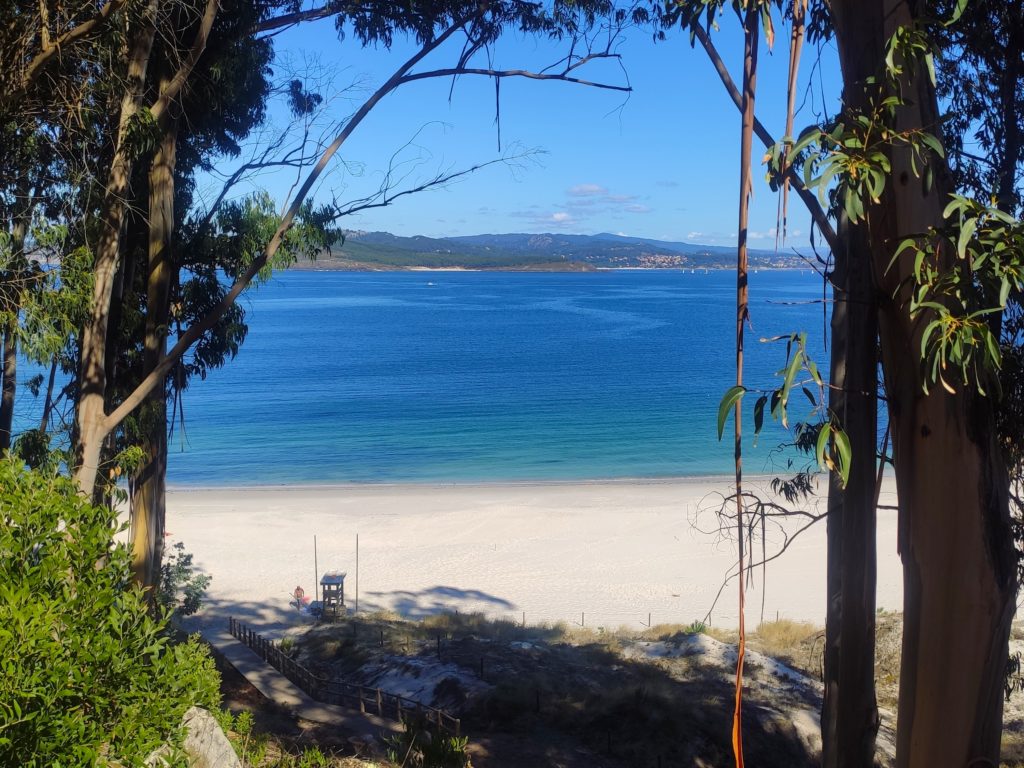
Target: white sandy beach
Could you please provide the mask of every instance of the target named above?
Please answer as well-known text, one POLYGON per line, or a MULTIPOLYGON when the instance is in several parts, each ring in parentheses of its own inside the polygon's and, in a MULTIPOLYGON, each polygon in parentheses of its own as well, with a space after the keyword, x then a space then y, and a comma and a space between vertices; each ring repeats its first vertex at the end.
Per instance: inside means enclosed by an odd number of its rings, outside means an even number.
MULTIPOLYGON (((170 541, 183 541, 200 569, 213 577, 204 610, 188 622, 189 627, 218 632, 232 614, 266 631, 302 622, 288 601, 296 584, 314 592, 313 536, 317 537, 319 570, 346 570, 346 603, 355 608, 357 533, 359 537, 359 610, 393 609, 412 618, 443 611, 476 611, 526 622, 582 622, 589 627, 640 627, 648 623, 687 623, 710 614, 712 625, 732 628, 737 622, 735 580, 715 603, 722 581, 736 560, 734 543, 707 532, 718 526, 714 515, 728 480, 682 480, 531 484, 337 486, 170 491, 167 526, 170 541)), ((779 617, 823 623, 825 612, 825 527, 823 521, 799 536, 782 556, 768 566, 766 589, 762 590, 760 570, 748 595, 747 623, 759 622, 763 591, 765 619, 779 617)), ((902 597, 900 562, 896 552, 896 512, 879 511, 878 606, 900 609, 902 597)), ((894 486, 887 482, 880 503, 894 504, 894 486)), ((768 553, 779 546, 781 535, 769 529, 768 553)), ((767 493, 755 479, 747 487, 767 493)))

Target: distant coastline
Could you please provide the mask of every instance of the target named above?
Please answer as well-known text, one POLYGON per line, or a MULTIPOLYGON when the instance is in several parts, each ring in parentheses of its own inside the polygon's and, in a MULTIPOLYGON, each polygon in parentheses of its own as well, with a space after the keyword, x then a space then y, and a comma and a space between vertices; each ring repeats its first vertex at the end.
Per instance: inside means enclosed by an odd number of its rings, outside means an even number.
MULTIPOLYGON (((688 267, 684 266, 668 267, 645 266, 629 267, 599 267, 577 262, 564 262, 539 265, 535 264, 500 266, 446 266, 442 267, 422 265, 393 265, 337 259, 319 260, 299 262, 291 266, 292 270, 318 272, 425 272, 434 273, 487 272, 512 272, 581 273, 670 271, 679 272, 700 272, 725 271, 735 269, 734 265, 717 264, 705 267, 688 267)), ((785 271, 807 271, 811 268, 806 265, 764 266, 756 270, 784 272, 785 271)))
MULTIPOLYGON (((526 233, 488 234, 435 238, 420 236, 404 237, 385 232, 350 231, 345 232, 313 261, 300 262, 293 268, 315 271, 465 271, 514 272, 590 272, 614 270, 717 270, 734 268, 735 247, 658 240, 605 233, 593 235, 531 234, 526 233)), ((807 266, 799 254, 754 248, 748 252, 750 269, 793 269, 807 266)))

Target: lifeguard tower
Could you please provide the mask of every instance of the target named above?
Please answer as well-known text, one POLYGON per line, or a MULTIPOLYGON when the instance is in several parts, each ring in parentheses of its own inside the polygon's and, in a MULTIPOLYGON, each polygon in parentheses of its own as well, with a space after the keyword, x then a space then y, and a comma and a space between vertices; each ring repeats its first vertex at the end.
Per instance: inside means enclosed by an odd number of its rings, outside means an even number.
POLYGON ((322 601, 323 615, 336 617, 340 611, 344 611, 344 581, 347 574, 339 571, 331 571, 325 573, 321 579, 322 601))

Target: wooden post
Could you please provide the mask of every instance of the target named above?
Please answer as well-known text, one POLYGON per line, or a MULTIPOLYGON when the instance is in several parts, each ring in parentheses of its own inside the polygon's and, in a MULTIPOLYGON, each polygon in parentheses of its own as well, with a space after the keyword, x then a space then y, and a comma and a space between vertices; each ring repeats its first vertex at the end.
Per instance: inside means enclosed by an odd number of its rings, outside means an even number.
POLYGON ((461 735, 461 721, 458 717, 455 720, 455 736, 458 737, 461 735))
POLYGON ((376 688, 376 698, 377 712, 378 716, 383 716, 383 706, 382 693, 380 688, 376 688))
POLYGON ((320 593, 318 564, 317 549, 317 538, 314 534, 314 587, 317 601, 321 603, 322 607, 322 598, 320 593))
POLYGON ((366 713, 364 701, 363 690, 361 686, 358 689, 359 708, 361 713, 365 714, 366 713))
POLYGON ((525 611, 523 611, 522 616, 522 625, 524 629, 526 625, 525 615, 525 611))
POLYGON ((356 537, 356 557, 355 580, 355 598, 354 613, 358 614, 359 606, 359 535, 357 532, 356 537))
POLYGON ((397 720, 402 723, 402 718, 403 714, 402 709, 402 700, 400 696, 396 696, 396 700, 397 720))

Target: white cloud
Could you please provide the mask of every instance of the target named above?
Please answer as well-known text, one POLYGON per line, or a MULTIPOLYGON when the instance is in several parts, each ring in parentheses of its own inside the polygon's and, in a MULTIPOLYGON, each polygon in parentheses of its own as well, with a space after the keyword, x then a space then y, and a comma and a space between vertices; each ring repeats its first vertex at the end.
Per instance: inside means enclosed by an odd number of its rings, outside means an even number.
POLYGON ((572 221, 573 217, 569 213, 565 212, 554 212, 548 219, 553 223, 566 223, 572 221))
POLYGON ((608 191, 605 187, 596 184, 588 183, 575 185, 567 190, 567 194, 574 197, 582 197, 603 195, 607 195, 608 191))
POLYGON ((686 236, 687 240, 699 239, 705 236, 704 232, 694 231, 690 231, 686 236))

